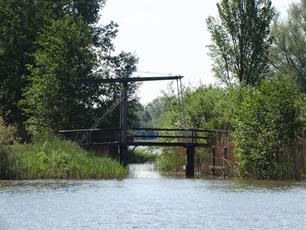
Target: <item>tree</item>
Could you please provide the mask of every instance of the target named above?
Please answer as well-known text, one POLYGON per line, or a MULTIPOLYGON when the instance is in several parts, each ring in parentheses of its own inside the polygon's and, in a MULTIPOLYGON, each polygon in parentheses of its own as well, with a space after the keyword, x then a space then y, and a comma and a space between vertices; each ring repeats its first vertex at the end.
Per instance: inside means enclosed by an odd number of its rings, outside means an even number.
POLYGON ((271 37, 269 34, 271 21, 274 15, 274 11, 270 0, 222 0, 217 4, 219 19, 211 17, 207 18, 208 29, 211 34, 212 44, 208 46, 210 50, 210 54, 214 61, 213 70, 215 75, 223 83, 229 85, 236 81, 247 85, 254 86, 264 78, 264 74, 268 69, 268 51, 272 41, 271 37))
POLYGON ((242 173, 256 177, 260 179, 299 179, 302 174, 304 164, 303 153, 299 146, 303 136, 304 122, 303 113, 305 108, 300 95, 296 88, 296 85, 291 76, 287 76, 282 74, 278 74, 270 79, 264 80, 258 88, 252 89, 245 87, 237 88, 243 96, 242 100, 236 107, 234 115, 234 130, 233 134, 237 164, 242 173))
MULTIPOLYGON (((101 63, 98 72, 95 74, 99 77, 106 78, 126 78, 131 76, 137 69, 138 58, 131 53, 127 52, 121 52, 115 56, 111 53, 106 55, 102 55, 101 63)), ((101 90, 100 95, 103 95, 97 103, 96 102, 98 114, 102 114, 110 107, 120 99, 120 84, 104 84, 106 85, 101 85, 100 90, 101 90)), ((139 83, 129 83, 128 86, 128 126, 135 127, 139 121, 139 117, 137 113, 141 108, 139 101, 139 99, 136 94, 137 90, 139 86, 139 83)), ((111 114, 110 114, 108 118, 101 126, 112 127, 119 125, 120 110, 119 112, 119 105, 117 109, 111 114)))
POLYGON ((288 18, 282 22, 277 19, 272 29, 272 33, 274 40, 273 46, 271 47, 270 58, 270 62, 274 69, 287 73, 293 72, 297 77, 297 81, 299 88, 302 92, 306 93, 306 0, 301 0, 301 3, 292 4, 288 12, 288 18))
MULTIPOLYGON (((25 1, 15 0, 1 0, 0 3, 0 116, 4 118, 5 123, 10 124, 16 123, 19 134, 25 140, 27 135, 24 122, 27 118, 19 105, 20 102, 23 98, 23 92, 25 88, 29 83, 27 76, 30 75, 28 65, 34 65, 34 54, 37 48, 36 42, 38 34, 49 26, 53 20, 61 19, 68 15, 75 17, 81 16, 88 24, 93 24, 97 21, 99 9, 103 6, 105 0, 66 0, 62 1, 29 0, 25 1)), ((98 34, 105 28, 96 28, 92 27, 93 31, 96 35, 98 41, 98 34)), ((106 39, 106 42, 110 41, 106 39)))
POLYGON ((34 54, 35 60, 35 65, 29 66, 30 74, 28 77, 29 83, 24 92, 24 100, 21 102, 28 117, 27 124, 29 131, 34 134, 42 130, 54 131, 60 127, 65 128, 82 126, 89 116, 90 109, 93 107, 93 103, 96 95, 97 87, 93 86, 79 87, 75 82, 77 76, 88 76, 92 71, 96 64, 96 58, 91 48, 94 43, 90 29, 81 17, 76 20, 70 16, 66 16, 63 20, 54 20, 51 26, 40 33, 37 43, 39 47, 34 54))
MULTIPOLYGON (((21 137, 26 137, 26 127, 33 135, 43 129, 56 131, 60 128, 90 127, 94 120, 106 110, 114 98, 118 96, 118 90, 110 93, 113 88, 105 85, 80 85, 76 83, 78 78, 107 77, 104 73, 109 72, 130 74, 135 71, 137 60, 135 56, 129 53, 122 53, 118 55, 113 55, 114 47, 112 41, 117 33, 117 25, 112 22, 105 26, 98 26, 99 11, 104 4, 104 0, 60 0, 48 1, 42 0, 16 1, 1 0, 0 6, 0 113, 6 124, 17 123, 21 137)), ((135 94, 137 85, 130 88, 131 103, 137 107, 139 102, 135 94)), ((117 121, 118 112, 109 120, 111 123, 117 121)), ((131 116, 135 116, 134 110, 131 110, 131 116)))
MULTIPOLYGON (((12 124, 16 123, 18 128, 19 135, 25 138, 26 134, 24 123, 25 118, 18 104, 22 97, 22 90, 27 84, 27 80, 24 78, 28 73, 26 65, 33 63, 33 58, 31 54, 35 49, 34 43, 36 39, 37 33, 40 29, 41 25, 45 23, 45 18, 39 8, 41 5, 32 1, 4 1, 0 1, 0 116, 4 119, 5 123, 12 124)), ((44 13, 48 16, 48 10, 44 13)))

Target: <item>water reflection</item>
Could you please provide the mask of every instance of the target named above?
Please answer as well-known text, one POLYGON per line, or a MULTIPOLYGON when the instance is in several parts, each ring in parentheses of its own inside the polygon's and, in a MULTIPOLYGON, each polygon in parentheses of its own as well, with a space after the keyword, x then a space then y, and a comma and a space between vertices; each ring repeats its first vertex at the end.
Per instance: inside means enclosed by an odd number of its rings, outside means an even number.
POLYGON ((155 165, 153 164, 132 164, 130 165, 129 166, 129 171, 130 173, 129 178, 161 178, 161 176, 159 172, 157 170, 155 165))

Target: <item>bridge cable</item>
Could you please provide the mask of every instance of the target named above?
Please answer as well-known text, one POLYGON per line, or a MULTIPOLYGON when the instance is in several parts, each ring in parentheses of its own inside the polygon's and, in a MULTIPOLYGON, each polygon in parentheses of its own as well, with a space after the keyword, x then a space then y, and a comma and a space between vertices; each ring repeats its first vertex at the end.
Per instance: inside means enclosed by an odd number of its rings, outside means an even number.
MULTIPOLYGON (((181 93, 179 85, 179 83, 178 79, 176 79, 177 87, 177 95, 179 104, 181 105, 181 93)), ((179 111, 180 119, 180 128, 183 128, 182 124, 183 126, 182 119, 182 111, 180 107, 179 111)))
POLYGON ((109 114, 113 112, 113 110, 126 98, 122 98, 120 99, 109 108, 98 120, 91 126, 89 131, 85 133, 79 138, 78 143, 81 144, 92 132, 95 129, 106 119, 109 114))
POLYGON ((184 126, 186 126, 185 122, 185 118, 184 103, 184 91, 181 79, 179 79, 180 84, 181 100, 181 104, 182 118, 183 128, 187 128, 184 126))

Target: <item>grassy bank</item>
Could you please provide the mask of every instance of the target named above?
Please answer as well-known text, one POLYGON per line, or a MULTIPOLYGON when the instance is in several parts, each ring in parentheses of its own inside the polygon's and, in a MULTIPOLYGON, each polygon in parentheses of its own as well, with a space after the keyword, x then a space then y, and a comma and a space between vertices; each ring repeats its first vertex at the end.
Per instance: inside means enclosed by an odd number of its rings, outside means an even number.
POLYGON ((81 148, 77 144, 66 141, 63 141, 53 136, 47 136, 38 140, 33 144, 5 146, 0 146, 0 179, 99 179, 124 178, 128 173, 128 169, 123 167, 117 162, 108 158, 97 157, 81 148))

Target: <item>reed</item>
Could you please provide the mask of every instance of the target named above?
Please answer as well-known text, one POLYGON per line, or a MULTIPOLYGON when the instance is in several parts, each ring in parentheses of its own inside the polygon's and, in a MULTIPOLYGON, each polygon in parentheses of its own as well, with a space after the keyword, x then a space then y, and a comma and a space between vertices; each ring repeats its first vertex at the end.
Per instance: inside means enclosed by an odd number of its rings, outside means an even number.
POLYGON ((51 135, 47 135, 39 140, 36 140, 33 144, 5 146, 0 147, 0 178, 3 179, 114 179, 112 178, 121 179, 128 175, 128 169, 123 167, 117 162, 109 158, 93 156, 95 155, 81 148, 75 143, 67 141, 63 141, 56 137, 51 135))

